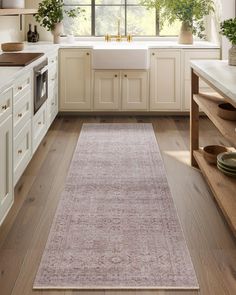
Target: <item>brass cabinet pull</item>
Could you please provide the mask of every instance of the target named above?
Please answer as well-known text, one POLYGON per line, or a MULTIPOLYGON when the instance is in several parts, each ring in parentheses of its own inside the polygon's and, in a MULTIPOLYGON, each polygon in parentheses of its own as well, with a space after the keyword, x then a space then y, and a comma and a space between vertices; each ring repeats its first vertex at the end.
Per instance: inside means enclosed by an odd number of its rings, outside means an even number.
POLYGON ((22 113, 20 113, 19 112, 18 117, 22 117, 22 113))
POLYGON ((125 74, 124 77, 127 77, 127 74, 125 74))
POLYGON ((18 86, 18 90, 20 91, 24 88, 22 86, 18 86))
POLYGON ((155 53, 152 53, 153 56, 155 56, 155 53))
POLYGON ((3 105, 5 106, 2 106, 2 110, 6 110, 8 108, 7 105, 3 105))
POLYGON ((43 123, 40 121, 39 120, 38 125, 41 125, 43 123))
POLYGON ((86 55, 89 56, 91 54, 87 52, 86 55))
POLYGON ((117 73, 115 76, 116 77, 118 77, 117 73))
POLYGON ((18 150, 18 154, 22 154, 22 150, 18 150))

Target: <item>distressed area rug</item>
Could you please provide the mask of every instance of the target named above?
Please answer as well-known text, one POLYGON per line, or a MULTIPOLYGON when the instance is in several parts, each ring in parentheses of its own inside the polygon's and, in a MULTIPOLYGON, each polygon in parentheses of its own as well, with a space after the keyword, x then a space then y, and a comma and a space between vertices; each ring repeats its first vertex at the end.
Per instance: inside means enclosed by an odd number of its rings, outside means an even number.
POLYGON ((78 142, 70 167, 64 190, 61 197, 34 284, 34 289, 199 289, 195 273, 182 231, 167 181, 163 163, 153 129, 151 124, 84 124, 78 142))

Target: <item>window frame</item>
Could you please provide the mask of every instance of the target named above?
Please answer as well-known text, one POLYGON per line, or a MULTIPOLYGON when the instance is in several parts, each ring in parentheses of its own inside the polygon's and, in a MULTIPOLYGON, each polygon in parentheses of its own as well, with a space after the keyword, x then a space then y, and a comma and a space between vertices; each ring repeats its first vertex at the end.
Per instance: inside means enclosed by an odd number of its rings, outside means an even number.
MULTIPOLYGON (((128 0, 124 0, 124 4, 108 4, 110 5, 104 4, 96 4, 96 0, 91 0, 91 4, 65 4, 64 2, 64 7, 82 7, 80 8, 87 7, 91 7, 91 28, 90 35, 76 35, 76 37, 101 37, 104 35, 96 35, 96 23, 95 25, 96 19, 96 7, 106 7, 106 6, 110 7, 114 6, 115 7, 124 7, 125 11, 125 19, 124 17, 125 23, 125 35, 127 35, 127 8, 130 7, 137 7, 141 6, 144 7, 144 5, 136 4, 127 4, 128 0)), ((162 37, 160 38, 167 37, 177 37, 177 35, 162 35, 160 34, 161 30, 160 25, 160 16, 159 12, 157 8, 155 8, 155 35, 132 35, 135 37, 162 37)))

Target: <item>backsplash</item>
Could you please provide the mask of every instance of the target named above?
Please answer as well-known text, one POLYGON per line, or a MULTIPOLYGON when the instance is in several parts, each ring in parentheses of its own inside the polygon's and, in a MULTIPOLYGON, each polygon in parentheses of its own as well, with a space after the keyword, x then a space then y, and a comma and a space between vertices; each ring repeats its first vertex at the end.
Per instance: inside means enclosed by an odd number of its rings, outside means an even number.
POLYGON ((20 31, 20 21, 19 17, 13 16, 1 16, 0 19, 0 43, 12 41, 22 41, 24 33, 20 31))

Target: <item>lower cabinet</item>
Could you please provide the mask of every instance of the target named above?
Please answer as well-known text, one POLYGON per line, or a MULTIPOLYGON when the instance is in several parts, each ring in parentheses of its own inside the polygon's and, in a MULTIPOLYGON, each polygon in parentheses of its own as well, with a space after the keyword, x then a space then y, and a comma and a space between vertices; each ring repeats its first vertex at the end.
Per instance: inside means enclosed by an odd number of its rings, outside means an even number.
POLYGON ((31 138, 32 134, 31 129, 31 120, 29 120, 26 124, 21 130, 18 134, 16 138, 14 138, 13 158, 14 168, 14 185, 16 184, 20 177, 23 173, 29 162, 31 158, 32 153, 31 152, 31 143, 32 145, 31 138))
POLYGON ((150 61, 151 65, 150 70, 150 111, 176 111, 181 110, 181 50, 161 50, 155 49, 150 52, 151 56, 150 61))
POLYGON ((119 110, 120 108, 120 91, 121 93, 120 86, 120 72, 118 71, 113 71, 107 70, 105 71, 95 71, 94 74, 94 109, 97 110, 119 110))
POLYGON ((32 139, 33 153, 35 152, 41 142, 47 131, 47 102, 45 102, 41 107, 38 112, 34 115, 33 120, 32 135, 32 139))
POLYGON ((3 221, 13 203, 14 198, 13 189, 13 168, 12 170, 13 162, 12 152, 13 140, 13 132, 12 115, 11 115, 0 124, 0 181, 0 226, 3 221))
POLYGON ((125 71, 116 71, 105 70, 101 71, 94 71, 94 110, 112 110, 116 111, 120 110, 124 111, 129 110, 147 110, 148 98, 148 71, 137 70, 133 71, 129 70, 125 71))
POLYGON ((90 50, 78 49, 60 49, 60 79, 59 77, 60 85, 60 111, 70 111, 91 110, 91 90, 92 86, 91 75, 91 54, 90 50))
MULTIPOLYGON (((186 49, 182 51, 183 57, 182 55, 183 71, 182 77, 183 75, 182 84, 183 89, 182 102, 182 110, 185 111, 189 111, 190 109, 191 95, 191 72, 190 61, 196 60, 215 59, 220 59, 220 51, 217 49, 206 49, 196 50, 190 49, 186 49)), ((199 84, 200 88, 200 92, 211 92, 212 90, 207 84, 200 79, 199 84)))
POLYGON ((146 111, 148 107, 148 72, 146 71, 126 71, 122 72, 122 110, 141 110, 146 111))

